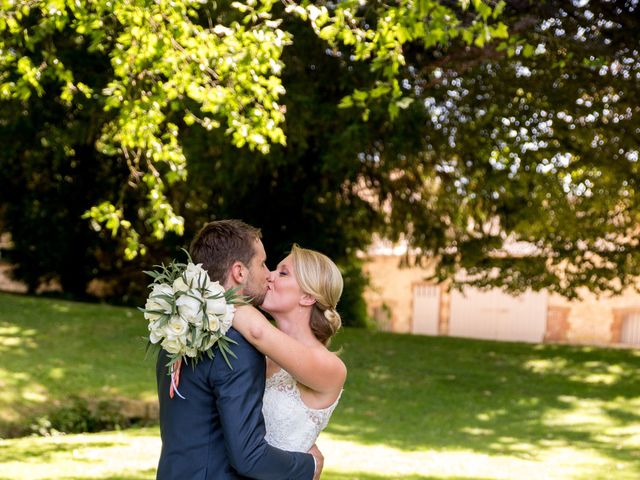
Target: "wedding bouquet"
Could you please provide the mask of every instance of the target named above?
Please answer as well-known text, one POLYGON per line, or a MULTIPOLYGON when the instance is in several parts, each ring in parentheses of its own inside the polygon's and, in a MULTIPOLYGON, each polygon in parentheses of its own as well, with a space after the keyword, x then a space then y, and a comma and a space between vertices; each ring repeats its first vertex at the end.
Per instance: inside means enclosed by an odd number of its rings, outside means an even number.
POLYGON ((216 343, 227 364, 231 367, 228 355, 235 356, 230 347, 234 341, 225 335, 232 324, 236 304, 245 303, 245 299, 236 294, 237 289, 226 290, 218 281, 212 282, 201 264, 193 264, 187 252, 188 263, 171 262, 168 266, 160 265, 157 270, 143 272, 153 278, 153 282, 148 286, 151 290, 144 308, 140 308, 148 322, 149 335, 147 348, 163 348, 168 352, 170 361, 167 365, 171 379, 170 397, 174 391, 182 398, 178 390, 180 368, 183 361, 196 363, 206 355, 212 359, 214 354, 212 348, 216 343))

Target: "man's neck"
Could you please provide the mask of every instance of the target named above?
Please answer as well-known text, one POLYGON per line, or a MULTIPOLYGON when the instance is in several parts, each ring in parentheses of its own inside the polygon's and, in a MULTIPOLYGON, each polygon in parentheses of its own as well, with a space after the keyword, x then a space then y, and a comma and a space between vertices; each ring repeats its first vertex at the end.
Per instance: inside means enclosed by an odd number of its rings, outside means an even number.
POLYGON ((223 286, 225 290, 230 290, 231 288, 235 288, 239 289, 235 292, 239 295, 243 295, 243 290, 241 285, 235 282, 231 279, 227 279, 226 281, 222 282, 222 286, 223 286))

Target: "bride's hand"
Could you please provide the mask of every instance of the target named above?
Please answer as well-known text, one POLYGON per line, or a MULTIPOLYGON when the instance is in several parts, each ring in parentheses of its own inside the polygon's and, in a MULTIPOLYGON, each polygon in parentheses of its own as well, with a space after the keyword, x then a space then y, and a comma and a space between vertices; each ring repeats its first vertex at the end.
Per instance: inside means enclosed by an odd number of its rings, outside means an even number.
POLYGON ((319 480, 323 467, 324 462, 324 458, 322 454, 318 448, 316 444, 307 452, 314 456, 315 462, 315 470, 313 480, 319 480))

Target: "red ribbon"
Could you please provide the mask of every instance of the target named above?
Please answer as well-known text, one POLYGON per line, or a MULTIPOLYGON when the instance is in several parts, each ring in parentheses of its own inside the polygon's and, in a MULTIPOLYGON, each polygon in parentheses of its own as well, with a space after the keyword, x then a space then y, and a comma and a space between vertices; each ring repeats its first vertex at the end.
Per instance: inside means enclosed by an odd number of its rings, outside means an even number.
POLYGON ((178 390, 178 386, 180 381, 180 372, 182 364, 182 358, 179 358, 171 367, 171 383, 169 393, 170 398, 173 399, 174 397, 174 393, 178 395, 180 398, 185 399, 185 397, 181 395, 178 390))

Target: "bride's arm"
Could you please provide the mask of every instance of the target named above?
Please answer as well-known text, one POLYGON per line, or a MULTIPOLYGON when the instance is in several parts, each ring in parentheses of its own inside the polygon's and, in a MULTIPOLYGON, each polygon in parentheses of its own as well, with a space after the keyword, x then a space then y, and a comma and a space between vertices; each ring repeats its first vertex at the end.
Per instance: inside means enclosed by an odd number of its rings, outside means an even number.
POLYGON ((342 387, 346 378, 346 366, 335 354, 323 348, 310 348, 275 327, 255 308, 251 306, 239 306, 236 310, 233 322, 234 328, 239 331, 248 342, 279 365, 305 386, 313 390, 324 393, 334 392, 342 387))

